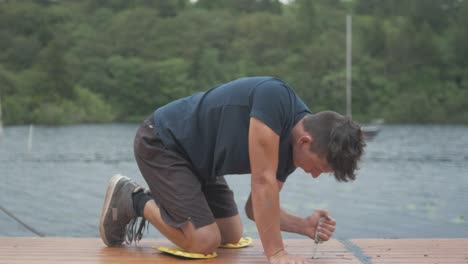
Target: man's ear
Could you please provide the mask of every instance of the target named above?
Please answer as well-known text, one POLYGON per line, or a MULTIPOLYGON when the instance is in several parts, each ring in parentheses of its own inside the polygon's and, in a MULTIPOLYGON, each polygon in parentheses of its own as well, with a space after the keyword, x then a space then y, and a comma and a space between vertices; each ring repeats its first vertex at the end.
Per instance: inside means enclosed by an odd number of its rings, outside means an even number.
POLYGON ((312 136, 308 135, 303 135, 305 136, 301 136, 299 139, 299 145, 306 144, 308 143, 311 144, 313 143, 313 139, 312 136))

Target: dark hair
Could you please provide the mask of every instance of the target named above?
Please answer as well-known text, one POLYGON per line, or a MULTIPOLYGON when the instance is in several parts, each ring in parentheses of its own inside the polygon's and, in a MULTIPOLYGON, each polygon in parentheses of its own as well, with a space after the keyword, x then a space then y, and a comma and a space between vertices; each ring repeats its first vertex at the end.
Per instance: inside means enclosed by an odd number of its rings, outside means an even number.
POLYGON ((366 144, 364 140, 362 131, 359 125, 348 117, 343 116, 333 111, 324 111, 306 116, 303 123, 304 130, 310 134, 314 140, 310 150, 316 153, 321 157, 326 156, 328 164, 332 170, 337 181, 342 181, 346 182, 355 179, 355 171, 358 167, 358 162, 363 154, 363 150, 366 144))

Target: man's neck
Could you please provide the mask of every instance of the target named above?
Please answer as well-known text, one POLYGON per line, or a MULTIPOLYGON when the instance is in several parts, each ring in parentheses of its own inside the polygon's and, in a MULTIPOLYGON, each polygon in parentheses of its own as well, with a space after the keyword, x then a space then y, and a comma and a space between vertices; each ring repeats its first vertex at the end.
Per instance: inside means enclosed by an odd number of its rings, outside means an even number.
POLYGON ((301 137, 304 133, 305 132, 303 126, 303 124, 304 118, 303 118, 293 127, 291 135, 291 142, 293 143, 297 141, 299 137, 301 137))

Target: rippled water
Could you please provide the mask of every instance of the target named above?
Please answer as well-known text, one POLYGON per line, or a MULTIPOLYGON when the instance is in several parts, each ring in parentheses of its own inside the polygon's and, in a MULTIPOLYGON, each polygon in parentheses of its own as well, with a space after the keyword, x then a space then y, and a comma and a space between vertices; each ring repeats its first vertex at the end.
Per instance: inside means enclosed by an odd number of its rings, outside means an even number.
MULTIPOLYGON (((287 181, 281 194, 281 205, 290 212, 303 216, 310 214, 315 209, 324 208, 329 210, 337 222, 336 238, 372 237, 376 238, 399 237, 468 237, 468 147, 468 126, 454 126, 386 125, 374 141, 369 142, 357 179, 354 183, 338 183, 329 175, 324 175, 314 180, 299 169, 287 181)), ((60 127, 34 127, 32 151, 28 154, 28 138, 29 126, 6 127, 0 145, 0 207, 7 211, 0 210, 0 236, 36 236, 17 221, 21 221, 45 236, 98 236, 97 223, 108 179, 117 172, 129 176, 138 182, 144 184, 133 158, 132 143, 137 124, 112 124, 108 125, 83 125, 60 127)), ((258 237, 254 223, 246 219, 242 209, 248 195, 250 175, 231 175, 226 178, 234 190, 247 235, 258 237)), ((152 227, 148 236, 161 237, 152 227)), ((285 237, 300 237, 295 235, 284 233, 285 237)))

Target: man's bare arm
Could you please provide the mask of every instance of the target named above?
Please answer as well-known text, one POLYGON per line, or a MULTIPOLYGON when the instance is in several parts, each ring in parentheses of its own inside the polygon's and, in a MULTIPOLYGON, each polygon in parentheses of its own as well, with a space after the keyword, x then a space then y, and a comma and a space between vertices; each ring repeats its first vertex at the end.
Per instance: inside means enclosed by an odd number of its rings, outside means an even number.
MULTIPOLYGON (((335 229, 336 221, 329 215, 327 211, 323 210, 317 210, 311 215, 305 218, 294 215, 289 213, 285 210, 280 208, 280 227, 281 231, 290 232, 310 237, 310 238, 315 239, 315 235, 317 223, 321 216, 326 217, 326 221, 322 224, 319 233, 319 235, 323 241, 328 241, 331 237, 335 229)), ((251 196, 250 194, 245 206, 245 211, 248 218, 254 221, 255 220, 252 208, 252 203, 251 196)), ((283 182, 278 181, 278 187, 280 191, 283 186, 283 182)))
MULTIPOLYGON (((280 227, 281 231, 296 233, 296 234, 307 235, 304 230, 307 230, 308 224, 305 218, 293 215, 289 213, 284 209, 280 208, 280 227)), ((252 203, 251 196, 250 194, 245 206, 245 211, 248 218, 254 221, 254 217, 252 207, 252 203)), ((279 190, 281 190, 284 182, 277 181, 279 190)))
POLYGON ((251 117, 249 131, 249 155, 251 166, 251 180, 252 206, 255 216, 257 229, 266 255, 269 258, 279 252, 284 251, 284 247, 281 235, 280 228, 279 188, 277 184, 276 175, 278 164, 279 136, 265 124, 256 118, 251 117))

